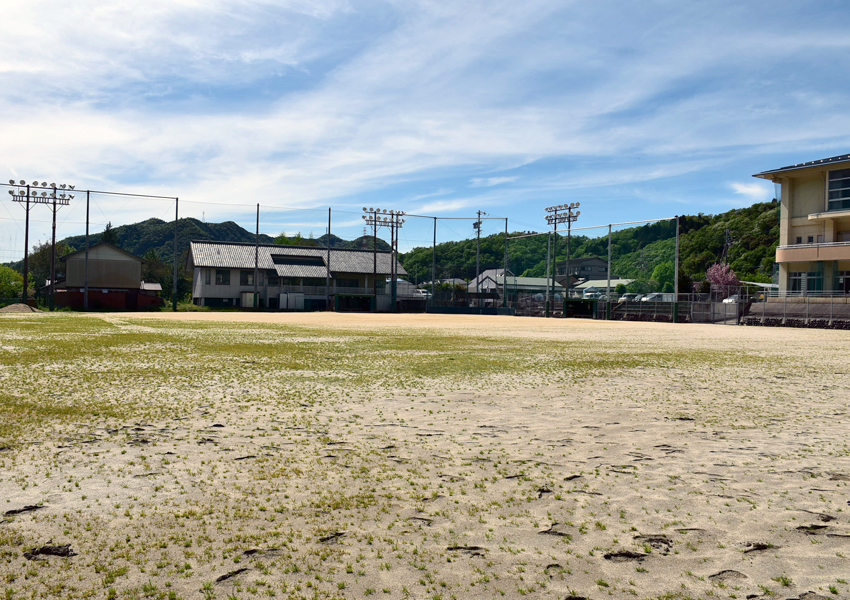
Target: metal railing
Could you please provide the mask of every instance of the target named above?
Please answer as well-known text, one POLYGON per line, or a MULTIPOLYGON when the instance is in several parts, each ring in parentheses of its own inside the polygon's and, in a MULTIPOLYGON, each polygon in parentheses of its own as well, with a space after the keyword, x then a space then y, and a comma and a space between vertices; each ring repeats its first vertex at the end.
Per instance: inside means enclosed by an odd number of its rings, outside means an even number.
POLYGON ((783 250, 784 249, 802 249, 816 247, 850 247, 850 242, 813 242, 811 243, 806 243, 783 245, 778 246, 777 249, 783 250))

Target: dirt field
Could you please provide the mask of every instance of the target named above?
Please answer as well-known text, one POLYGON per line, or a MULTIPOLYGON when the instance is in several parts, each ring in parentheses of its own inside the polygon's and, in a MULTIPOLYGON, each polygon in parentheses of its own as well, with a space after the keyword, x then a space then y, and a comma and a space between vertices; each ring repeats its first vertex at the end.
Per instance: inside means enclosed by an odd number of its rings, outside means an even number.
POLYGON ((502 598, 850 598, 850 333, 838 331, 428 315, 160 313, 95 315, 0 314, 0 550, 0 585, 8 598, 502 598))

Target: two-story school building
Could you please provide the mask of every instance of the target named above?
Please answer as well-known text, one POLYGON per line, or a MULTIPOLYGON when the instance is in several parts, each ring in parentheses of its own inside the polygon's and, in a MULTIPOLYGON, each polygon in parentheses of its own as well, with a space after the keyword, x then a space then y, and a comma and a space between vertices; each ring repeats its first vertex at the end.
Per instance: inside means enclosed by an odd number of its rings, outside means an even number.
POLYGON ((773 181, 777 187, 777 198, 780 202, 780 239, 776 254, 776 262, 779 267, 779 295, 830 295, 850 293, 850 154, 782 167, 756 174, 755 177, 773 181))
MULTIPOLYGON (((288 246, 269 244, 256 245, 244 243, 193 241, 190 246, 188 265, 193 274, 192 295, 195 305, 215 307, 240 307, 252 301, 257 309, 288 310, 390 311, 391 291, 389 280, 393 258, 390 252, 384 251, 288 246)), ((408 274, 396 259, 397 276, 408 274)))

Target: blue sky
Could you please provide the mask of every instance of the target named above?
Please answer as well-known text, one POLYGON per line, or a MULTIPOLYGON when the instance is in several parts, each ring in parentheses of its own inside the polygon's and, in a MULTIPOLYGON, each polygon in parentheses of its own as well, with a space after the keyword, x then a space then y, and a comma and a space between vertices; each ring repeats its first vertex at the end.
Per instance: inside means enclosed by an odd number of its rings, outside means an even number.
MULTIPOLYGON (((181 214, 216 221, 231 219, 252 229, 254 205, 260 202, 264 232, 297 231, 322 235, 328 206, 334 209, 335 233, 347 238, 361 234, 360 207, 378 206, 434 216, 472 217, 477 209, 509 220, 511 230, 545 230, 545 206, 579 201, 583 226, 700 212, 713 213, 773 198, 773 186, 750 176, 757 171, 849 152, 850 9, 844 2, 536 1, 427 2, 314 0, 150 0, 143 2, 6 0, 0 28, 0 162, 8 178, 75 183, 80 188, 180 196, 181 214)), ((171 202, 98 197, 92 209, 92 230, 151 217, 174 218, 171 202)), ((6 199, 0 212, 0 262, 20 258, 23 248, 23 209, 6 199)), ((60 213, 59 237, 83 231, 84 209, 79 197, 60 213)), ((413 220, 402 240, 403 248, 431 241, 427 224, 413 220)), ((32 212, 31 240, 47 239, 50 212, 40 207, 32 212)), ((469 223, 444 223, 439 240, 470 235, 469 223)), ((502 230, 505 224, 491 221, 484 233, 502 230)))

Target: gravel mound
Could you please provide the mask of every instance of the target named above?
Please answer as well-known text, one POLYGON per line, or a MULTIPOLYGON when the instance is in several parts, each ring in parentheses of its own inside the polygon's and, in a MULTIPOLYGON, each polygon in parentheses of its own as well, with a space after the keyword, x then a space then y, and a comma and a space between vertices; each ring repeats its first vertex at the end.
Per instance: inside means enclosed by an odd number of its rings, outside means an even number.
POLYGON ((16 303, 0 308, 0 313, 37 313, 44 312, 36 308, 33 308, 25 304, 21 303, 16 303))

